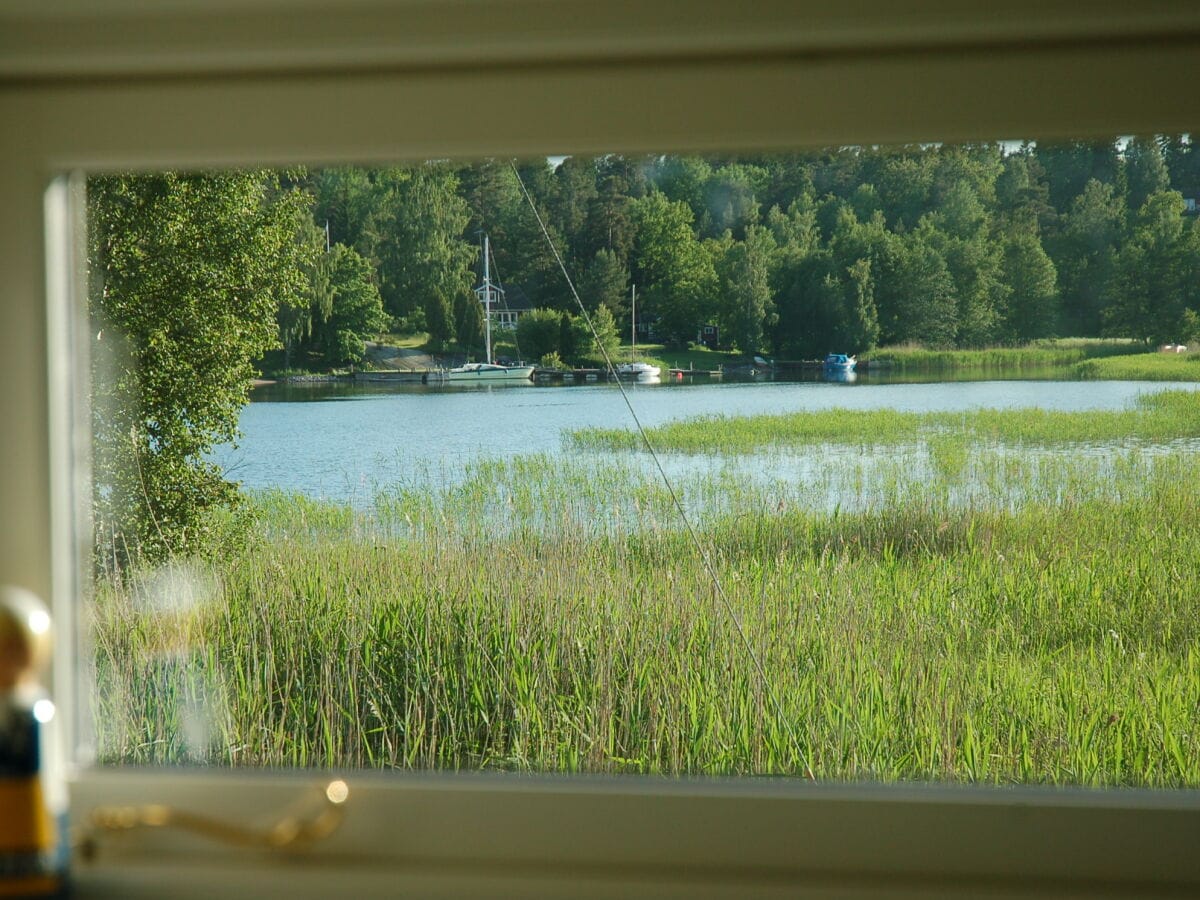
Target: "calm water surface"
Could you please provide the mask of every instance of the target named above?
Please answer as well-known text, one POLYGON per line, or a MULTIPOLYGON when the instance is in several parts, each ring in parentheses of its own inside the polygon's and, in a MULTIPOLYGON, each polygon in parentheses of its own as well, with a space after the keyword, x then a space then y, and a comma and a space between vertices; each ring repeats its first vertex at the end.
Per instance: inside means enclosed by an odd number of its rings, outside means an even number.
MULTIPOLYGON (((617 385, 557 386, 426 387, 421 385, 360 388, 338 385, 301 385, 258 388, 239 419, 244 436, 236 447, 219 447, 213 458, 248 488, 283 488, 322 498, 368 503, 379 488, 433 471, 445 480, 473 460, 561 450, 564 431, 590 426, 632 427, 631 415, 617 385)), ((909 411, 955 411, 984 407, 1036 407, 1059 410, 1119 409, 1129 406, 1139 394, 1169 389, 1196 389, 1196 384, 1129 382, 1034 381, 985 381, 913 384, 789 382, 632 385, 626 388, 634 410, 646 426, 711 414, 744 415, 838 408, 856 410, 886 408, 909 411)))

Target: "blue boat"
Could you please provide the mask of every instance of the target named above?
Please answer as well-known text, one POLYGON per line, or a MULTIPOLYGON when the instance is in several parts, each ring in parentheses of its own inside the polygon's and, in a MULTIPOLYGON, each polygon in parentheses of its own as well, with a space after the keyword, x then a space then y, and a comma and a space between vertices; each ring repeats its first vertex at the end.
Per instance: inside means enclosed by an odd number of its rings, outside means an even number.
POLYGON ((824 361, 824 370, 829 373, 846 372, 851 372, 855 370, 856 364, 856 358, 845 354, 829 353, 824 361))

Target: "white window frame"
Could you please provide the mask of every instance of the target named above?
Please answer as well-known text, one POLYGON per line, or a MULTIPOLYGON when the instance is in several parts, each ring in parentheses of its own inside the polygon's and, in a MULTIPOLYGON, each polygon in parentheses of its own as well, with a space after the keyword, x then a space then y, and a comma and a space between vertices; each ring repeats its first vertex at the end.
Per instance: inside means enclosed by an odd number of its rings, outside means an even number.
MULTIPOLYGON (((54 690, 71 723, 78 517, 74 503, 85 426, 70 399, 82 367, 72 341, 79 259, 72 171, 577 153, 789 148, 838 144, 1185 131, 1200 122, 1194 76, 1200 71, 1200 11, 1190 2, 898 0, 765 0, 752 9, 711 0, 531 0, 290 3, 285 0, 179 0, 163 3, 11 0, 0 9, 0 579, 51 597, 60 626, 54 690)), ((106 842, 95 863, 75 865, 79 896, 342 895, 617 896, 862 896, 1136 894, 1200 893, 1200 795, 1195 793, 794 784, 790 782, 396 776, 354 772, 346 825, 307 855, 275 857, 163 832, 106 842)), ((267 822, 319 777, 313 774, 80 770, 71 774, 72 817, 78 825, 95 805, 156 802, 237 821, 267 822)))

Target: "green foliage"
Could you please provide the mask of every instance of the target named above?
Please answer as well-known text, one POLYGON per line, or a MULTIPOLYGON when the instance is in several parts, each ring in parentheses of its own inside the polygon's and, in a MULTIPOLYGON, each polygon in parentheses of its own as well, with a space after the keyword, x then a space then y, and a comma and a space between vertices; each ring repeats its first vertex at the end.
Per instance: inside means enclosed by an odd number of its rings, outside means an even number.
POLYGON ((1011 340, 1026 341, 1054 336, 1060 320, 1055 268, 1036 235, 1026 230, 1007 236, 1003 244, 1002 272, 1004 282, 1009 291, 1006 321, 1006 337, 1011 340))
POLYGON ((317 265, 327 281, 332 298, 329 311, 313 328, 312 342, 322 351, 325 362, 331 365, 360 362, 364 354, 364 341, 375 336, 387 326, 388 322, 378 290, 372 280, 372 267, 354 249, 336 243, 317 265))
POLYGON ((418 308, 406 316, 392 317, 389 330, 392 334, 408 336, 427 334, 428 327, 423 308, 418 308))
POLYGON ((915 227, 928 205, 933 183, 933 155, 918 152, 888 159, 884 163, 879 174, 878 190, 888 222, 909 228, 915 227))
POLYGON ((759 226, 750 226, 745 232, 745 239, 741 241, 730 240, 719 247, 715 265, 719 302, 721 332, 725 340, 747 353, 756 353, 766 345, 766 337, 777 320, 770 282, 770 267, 776 246, 770 231, 759 226))
POLYGON ((603 361, 601 346, 612 356, 616 351, 619 341, 611 314, 605 306, 600 306, 591 316, 595 337, 582 316, 572 316, 567 313, 544 309, 534 310, 518 319, 516 338, 526 358, 542 358, 554 355, 569 364, 603 361))
POLYGON ((540 357, 539 366, 544 369, 559 370, 563 370, 567 368, 565 363, 557 352, 550 352, 540 357))
POLYGON ((1167 165, 1170 185, 1187 197, 1200 197, 1200 152, 1195 138, 1189 134, 1182 135, 1158 135, 1158 142, 1161 149, 1164 161, 1167 165))
POLYGON ((614 318, 607 306, 601 305, 591 316, 591 329, 581 315, 573 319, 573 326, 576 332, 575 343, 580 359, 586 361, 603 362, 605 355, 610 359, 616 356, 620 341, 614 318))
POLYGON ((92 319, 94 488, 93 502, 99 564, 120 569, 131 562, 205 550, 213 534, 215 513, 236 502, 236 489, 204 455, 216 444, 235 440, 238 415, 255 372, 253 363, 278 342, 277 310, 281 307, 307 307, 311 300, 307 275, 316 247, 299 237, 310 217, 308 196, 281 188, 277 176, 260 171, 200 175, 106 176, 89 179, 89 311, 92 319))
POLYGON ((1200 230, 1193 219, 1184 219, 1184 201, 1176 191, 1163 191, 1151 195, 1138 212, 1130 239, 1118 253, 1112 295, 1105 313, 1110 330, 1152 343, 1176 342, 1188 328, 1184 313, 1200 308, 1200 230))
POLYGON ((957 317, 958 307, 954 283, 943 256, 936 250, 934 229, 927 226, 904 235, 890 235, 878 245, 880 251, 874 260, 875 301, 878 309, 881 340, 892 343, 920 340, 935 346, 953 346, 958 326, 957 317))
POLYGON ((1056 260, 1065 331, 1076 334, 1100 334, 1103 310, 1113 291, 1116 274, 1117 249, 1124 242, 1126 229, 1126 204, 1113 185, 1092 179, 1072 202, 1070 209, 1057 234, 1048 241, 1048 249, 1056 260))
POLYGON ((1003 243, 993 238, 994 218, 969 183, 964 181, 948 186, 943 204, 936 213, 929 214, 934 227, 931 234, 933 244, 943 256, 952 279, 957 300, 957 322, 956 345, 968 347, 985 346, 999 340, 1012 289, 1003 276, 1003 243))
MULTIPOLYGON (((1107 333, 1182 340, 1186 312, 1200 313, 1200 299, 1178 289, 1188 265, 1186 241, 1149 254, 1150 239, 1134 214, 1178 176, 1200 194, 1200 157, 1185 136, 1003 146, 995 144, 848 148, 783 156, 702 158, 665 155, 647 159, 570 157, 554 169, 542 158, 517 165, 590 310, 606 305, 624 330, 629 280, 637 284, 643 317, 659 341, 684 348, 703 324, 719 322, 726 343, 811 359, 834 347, 863 351, 877 343, 913 342, 947 348, 983 347, 1061 332, 1092 336, 1107 333), (762 264, 764 234, 775 244, 762 264)), ((436 165, 404 170, 326 170, 313 179, 319 224, 328 218, 335 238, 353 244, 373 261, 385 300, 394 313, 429 312, 435 348, 454 338, 471 347, 478 341, 462 292, 462 247, 485 229, 493 236, 496 271, 528 296, 533 306, 576 314, 573 300, 507 161, 491 160, 450 171, 436 165)), ((305 327, 281 314, 281 331, 305 327)))
POLYGON ((559 333, 557 347, 558 351, 565 359, 572 360, 578 358, 580 350, 580 342, 577 337, 572 315, 562 311, 559 317, 559 333))
POLYGON ((554 310, 544 309, 535 309, 519 318, 516 331, 517 340, 527 358, 539 358, 551 353, 558 353, 561 330, 560 321, 560 313, 554 310))
POLYGON ((1115 184, 1122 167, 1115 139, 1101 141, 1070 141, 1058 143, 1039 143, 1033 156, 1047 183, 1049 204, 1056 210, 1065 210, 1072 200, 1082 192, 1089 181, 1093 179, 1106 184, 1115 184))
POLYGON ((481 356, 485 348, 485 325, 483 305, 474 294, 463 292, 455 298, 453 309, 455 337, 460 347, 465 349, 469 354, 478 352, 481 356))
POLYGON ((443 296, 437 293, 430 293, 425 297, 424 314, 430 345, 434 350, 443 350, 455 334, 455 327, 453 310, 449 301, 443 296))
POLYGON ((786 285, 780 295, 779 321, 774 348, 775 355, 787 358, 819 358, 830 352, 854 352, 871 349, 878 332, 869 259, 860 257, 847 269, 842 269, 832 251, 819 251, 786 263, 781 273, 786 285))
POLYGON ((1123 156, 1125 163, 1126 183, 1128 191, 1128 205, 1131 210, 1140 209, 1152 195, 1170 189, 1170 176, 1159 145, 1154 138, 1134 137, 1126 145, 1123 156))
POLYGON ((453 336, 451 308, 457 296, 471 288, 471 265, 475 255, 474 242, 462 239, 468 223, 468 205, 458 193, 457 175, 442 165, 428 164, 409 168, 323 170, 313 179, 316 221, 329 220, 333 240, 353 248, 372 263, 382 299, 389 314, 403 316, 423 307, 430 321, 447 322, 446 329, 434 329, 443 342, 453 336))
POLYGON ((296 238, 301 245, 309 248, 312 260, 306 267, 308 278, 308 302, 281 302, 275 312, 283 354, 282 370, 286 371, 292 368, 295 354, 306 350, 313 335, 314 322, 323 322, 332 312, 334 295, 325 256, 316 252, 316 248, 324 248, 325 232, 310 221, 300 224, 296 238))
POLYGON ((627 317, 628 273, 615 252, 606 248, 601 248, 596 253, 584 271, 579 284, 579 291, 585 305, 590 311, 602 305, 606 307, 614 318, 627 317))
POLYGON ((637 226, 636 256, 638 263, 634 275, 642 302, 639 306, 639 321, 657 321, 653 329, 668 343, 684 344, 694 336, 698 325, 716 318, 712 315, 716 279, 711 260, 692 231, 692 211, 684 201, 671 201, 661 193, 654 192, 634 203, 634 219, 637 226))
MULTIPOLYGON (((725 342, 751 353, 768 346, 778 358, 816 358, 833 349, 864 353, 880 342, 952 349, 983 346, 1060 333, 1125 335, 1151 344, 1190 340, 1200 320, 1200 233, 1170 185, 1200 190, 1200 159, 1189 137, 1163 136, 1004 148, 997 144, 848 148, 779 156, 570 158, 554 169, 541 157, 517 165, 590 310, 607 309, 624 334, 627 285, 638 284, 640 318, 668 346, 685 349, 702 324, 719 322, 725 342)), ((325 169, 301 182, 313 199, 312 221, 300 212, 304 199, 274 184, 239 207, 243 220, 268 220, 272 209, 288 210, 287 238, 262 251, 264 240, 232 225, 205 230, 178 209, 175 194, 202 194, 195 179, 174 178, 135 199, 112 194, 104 213, 115 230, 129 209, 156 207, 146 215, 186 224, 153 237, 177 258, 173 265, 114 246, 108 278, 114 285, 143 267, 139 297, 164 311, 180 297, 240 292, 245 311, 214 316, 196 335, 224 328, 236 333, 231 348, 252 347, 260 357, 273 340, 234 321, 258 319, 259 281, 242 290, 246 271, 299 272, 308 276, 274 291, 272 314, 285 370, 353 362, 361 353, 361 340, 379 327, 373 289, 396 324, 428 334, 431 349, 445 349, 453 340, 473 354, 482 343, 480 311, 469 295, 479 229, 493 235, 495 273, 555 319, 554 333, 519 336, 530 359, 555 351, 571 362, 599 357, 508 162, 495 160, 454 168, 441 164, 373 169, 325 169), (315 254, 327 235, 343 252, 315 254)), ((168 337, 134 336, 133 355, 143 354, 165 373, 194 336, 162 326, 168 337)), ((157 449, 161 438, 139 437, 128 413, 120 439, 157 449)), ((243 384, 248 369, 230 361, 217 381, 243 384)), ((173 434, 193 427, 163 420, 153 427, 173 434)), ((127 353, 109 342, 97 355, 127 353)), ((94 273, 106 249, 94 243, 94 273)), ((599 314, 603 345, 614 346, 599 314)), ((204 413, 187 418, 203 431, 204 413)), ((233 202, 216 219, 239 212, 233 202)), ((179 510, 201 502, 180 499, 179 510)), ((524 328, 538 332, 536 316, 524 328)))

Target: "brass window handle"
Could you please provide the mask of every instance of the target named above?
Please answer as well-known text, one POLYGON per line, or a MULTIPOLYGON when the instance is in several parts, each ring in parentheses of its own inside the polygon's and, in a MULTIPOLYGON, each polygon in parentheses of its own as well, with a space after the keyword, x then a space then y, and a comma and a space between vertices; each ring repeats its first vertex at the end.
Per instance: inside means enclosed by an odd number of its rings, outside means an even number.
POLYGON ((321 788, 321 808, 308 815, 294 813, 286 815, 272 826, 261 829, 253 829, 160 804, 97 807, 90 813, 85 831, 76 846, 84 859, 93 859, 98 852, 100 835, 108 833, 126 832, 143 828, 176 828, 236 847, 273 850, 296 849, 324 839, 337 830, 344 818, 349 789, 345 781, 338 779, 329 782, 321 788))

